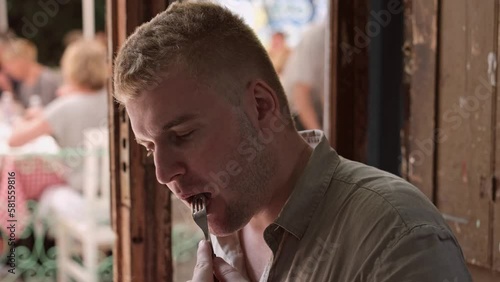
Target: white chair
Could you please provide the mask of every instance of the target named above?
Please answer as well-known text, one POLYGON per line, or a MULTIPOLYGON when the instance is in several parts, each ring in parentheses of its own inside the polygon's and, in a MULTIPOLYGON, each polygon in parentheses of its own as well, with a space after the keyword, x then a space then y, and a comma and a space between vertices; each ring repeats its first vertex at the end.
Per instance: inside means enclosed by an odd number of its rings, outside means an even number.
POLYGON ((76 281, 97 282, 98 278, 99 251, 102 249, 111 250, 115 239, 115 234, 111 228, 110 217, 110 183, 108 147, 108 130, 103 128, 97 128, 84 131, 85 140, 83 184, 84 213, 81 220, 75 220, 68 216, 60 215, 56 217, 56 235, 58 278, 58 282, 70 281, 70 278, 76 281), (82 254, 82 264, 75 261, 72 256, 82 254), (81 244, 81 249, 75 248, 74 241, 81 244))

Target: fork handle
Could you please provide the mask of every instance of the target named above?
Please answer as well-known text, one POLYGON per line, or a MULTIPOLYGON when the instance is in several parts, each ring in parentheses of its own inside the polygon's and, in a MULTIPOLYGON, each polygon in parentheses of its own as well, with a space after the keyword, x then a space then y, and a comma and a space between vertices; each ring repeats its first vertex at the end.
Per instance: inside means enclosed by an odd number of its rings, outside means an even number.
MULTIPOLYGON (((210 236, 207 241, 210 243, 210 247, 212 255, 212 259, 216 257, 216 256, 213 249, 212 243, 210 239, 210 236)), ((215 275, 214 273, 213 277, 213 281, 215 282, 219 282, 219 281, 215 275)))

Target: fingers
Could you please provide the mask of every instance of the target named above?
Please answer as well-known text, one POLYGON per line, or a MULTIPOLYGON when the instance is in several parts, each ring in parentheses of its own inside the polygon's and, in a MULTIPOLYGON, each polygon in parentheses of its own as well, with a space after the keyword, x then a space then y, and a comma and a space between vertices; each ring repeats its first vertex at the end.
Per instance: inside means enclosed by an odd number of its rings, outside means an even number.
POLYGON ((201 240, 198 246, 197 257, 197 262, 193 274, 192 282, 213 282, 213 273, 211 249, 210 244, 204 240, 201 240))
POLYGON ((227 263, 221 258, 217 257, 216 256, 213 260, 213 267, 215 275, 219 281, 224 282, 245 282, 247 281, 237 270, 227 263))

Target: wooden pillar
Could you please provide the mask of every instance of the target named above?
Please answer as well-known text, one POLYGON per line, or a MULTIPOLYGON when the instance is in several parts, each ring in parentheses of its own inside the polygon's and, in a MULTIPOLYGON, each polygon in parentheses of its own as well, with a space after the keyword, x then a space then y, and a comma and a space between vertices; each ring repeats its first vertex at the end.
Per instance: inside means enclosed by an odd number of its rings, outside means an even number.
POLYGON ((332 0, 330 4, 330 43, 329 47, 330 53, 330 70, 329 94, 326 99, 325 116, 325 128, 332 146, 344 157, 362 162, 366 162, 368 82, 368 45, 361 44, 355 40, 357 30, 365 31, 368 17, 369 0, 354 0, 350 1, 332 0))
POLYGON ((438 41, 438 4, 438 0, 415 1, 405 0, 405 71, 404 75, 406 100, 406 111, 403 144, 403 174, 407 180, 411 182, 421 189, 431 201, 435 201, 435 178, 434 174, 436 169, 435 159, 436 143, 436 133, 437 89, 437 76, 438 63, 437 59, 438 53, 437 49, 438 41))
MULTIPOLYGON (((145 151, 135 142, 126 112, 116 104, 110 95, 109 101, 110 109, 109 115, 111 164, 112 211, 113 227, 118 236, 114 249, 114 281, 124 282, 129 281, 172 281, 172 272, 170 210, 170 194, 167 188, 156 181, 154 166, 153 162, 145 157, 145 151)), ((134 0, 107 0, 106 28, 108 37, 109 62, 112 62, 116 53, 127 37, 141 24, 147 21, 167 7, 169 1, 151 0, 144 1, 134 0)), ((111 82, 108 88, 111 94, 112 88, 111 82)))
POLYGON ((405 0, 406 35, 405 50, 405 87, 407 98, 405 125, 405 167, 407 179, 412 182, 434 201, 458 239, 468 263, 474 281, 498 281, 500 266, 500 233, 498 200, 500 196, 496 188, 499 172, 499 113, 500 102, 497 91, 499 76, 496 66, 500 41, 498 36, 500 12, 498 1, 436 0, 415 1, 405 0), (463 101, 475 101, 478 108, 464 107, 463 101))

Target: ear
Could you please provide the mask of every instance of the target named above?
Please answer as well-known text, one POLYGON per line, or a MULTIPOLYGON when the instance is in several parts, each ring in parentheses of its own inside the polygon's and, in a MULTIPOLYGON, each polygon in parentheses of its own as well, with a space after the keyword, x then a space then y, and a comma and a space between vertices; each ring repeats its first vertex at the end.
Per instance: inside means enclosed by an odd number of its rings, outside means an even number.
POLYGON ((273 117, 279 114, 279 104, 277 95, 275 91, 264 81, 259 79, 260 80, 253 80, 248 83, 246 90, 246 95, 247 102, 246 109, 249 114, 249 117, 252 123, 260 128, 266 128, 273 117))

